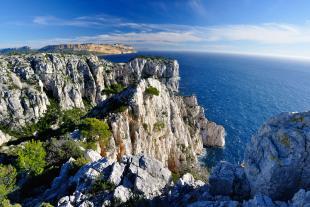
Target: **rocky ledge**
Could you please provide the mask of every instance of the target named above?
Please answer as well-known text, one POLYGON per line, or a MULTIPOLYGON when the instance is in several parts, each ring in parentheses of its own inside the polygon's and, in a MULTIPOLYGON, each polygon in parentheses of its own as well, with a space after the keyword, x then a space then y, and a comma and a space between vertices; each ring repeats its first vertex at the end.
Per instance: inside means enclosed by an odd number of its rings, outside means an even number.
MULTIPOLYGON (((126 63, 118 64, 109 62, 92 55, 79 55, 51 54, 42 53, 31 55, 22 55, 0 56, 0 118, 1 130, 9 135, 1 134, 1 143, 7 142, 14 133, 9 133, 13 130, 18 130, 37 122, 43 117, 52 103, 56 102, 58 108, 65 110, 76 108, 96 107, 90 111, 87 116, 94 117, 107 121, 112 131, 112 136, 108 148, 98 150, 102 154, 108 155, 109 159, 115 160, 125 155, 132 155, 143 153, 162 162, 171 169, 177 167, 186 161, 197 161, 197 154, 201 153, 203 145, 214 146, 224 146, 224 138, 225 132, 224 128, 206 119, 203 108, 199 106, 195 96, 178 96, 179 86, 179 66, 177 61, 161 58, 149 58, 143 57, 134 59, 126 63)), ((57 128, 57 123, 52 127, 57 128)))

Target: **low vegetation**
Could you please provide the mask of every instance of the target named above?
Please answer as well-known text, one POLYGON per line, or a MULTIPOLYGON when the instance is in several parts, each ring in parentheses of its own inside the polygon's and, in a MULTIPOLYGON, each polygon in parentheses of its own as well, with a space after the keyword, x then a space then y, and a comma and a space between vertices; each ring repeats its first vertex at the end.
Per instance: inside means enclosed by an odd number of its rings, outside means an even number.
POLYGON ((23 207, 19 204, 11 204, 10 200, 6 199, 4 199, 4 200, 0 202, 0 206, 3 207, 23 207))
POLYGON ((8 194, 12 192, 15 188, 16 179, 17 173, 16 169, 11 165, 4 165, 0 164, 0 203, 5 202, 9 202, 4 200, 6 199, 8 194))
POLYGON ((159 131, 160 131, 165 128, 165 123, 161 121, 156 122, 153 126, 154 130, 158 132, 159 131))
POLYGON ((166 62, 170 60, 169 58, 161 56, 149 56, 143 55, 139 55, 137 56, 130 60, 130 61, 136 58, 146 59, 146 60, 161 61, 166 62))
POLYGON ((17 165, 18 167, 21 171, 31 175, 38 175, 42 173, 43 172, 46 165, 45 156, 46 158, 46 152, 43 146, 43 142, 37 141, 31 140, 31 141, 25 144, 24 148, 20 149, 17 154, 18 158, 17 159, 17 165))
POLYGON ((151 86, 147 88, 146 87, 145 92, 146 94, 151 95, 159 96, 159 90, 155 87, 151 86))
POLYGON ((101 145, 106 146, 108 143, 111 133, 108 124, 105 122, 95 118, 86 118, 82 120, 80 126, 81 135, 87 139, 87 142, 93 143, 94 142, 99 142, 101 145))
POLYGON ((69 138, 61 139, 52 138, 51 140, 47 142, 46 147, 47 154, 46 159, 48 166, 59 166, 63 163, 69 160, 71 157, 75 159, 81 158, 83 155, 83 153, 79 146, 76 142, 69 138))
POLYGON ((119 93, 125 89, 125 86, 121 85, 123 84, 114 83, 116 84, 111 84, 111 86, 106 88, 102 90, 102 94, 107 95, 115 94, 119 93))
POLYGON ((94 183, 91 188, 90 192, 91 194, 95 194, 99 192, 105 191, 109 191, 110 192, 114 190, 115 189, 115 185, 112 183, 108 181, 104 180, 100 177, 99 177, 94 183))

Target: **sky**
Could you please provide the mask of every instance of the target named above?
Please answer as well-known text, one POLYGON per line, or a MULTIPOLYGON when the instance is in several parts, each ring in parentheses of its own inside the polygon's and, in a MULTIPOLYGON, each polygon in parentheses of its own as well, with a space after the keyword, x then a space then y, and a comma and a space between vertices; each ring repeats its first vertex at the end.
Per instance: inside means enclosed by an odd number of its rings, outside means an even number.
POLYGON ((67 43, 122 43, 132 45, 140 50, 202 51, 211 52, 256 54, 301 57, 310 57, 310 0, 304 0, 55 0, 51 1, 35 0, 2 0, 0 10, 0 48, 15 47, 27 45, 33 48, 39 48, 45 45, 67 43))

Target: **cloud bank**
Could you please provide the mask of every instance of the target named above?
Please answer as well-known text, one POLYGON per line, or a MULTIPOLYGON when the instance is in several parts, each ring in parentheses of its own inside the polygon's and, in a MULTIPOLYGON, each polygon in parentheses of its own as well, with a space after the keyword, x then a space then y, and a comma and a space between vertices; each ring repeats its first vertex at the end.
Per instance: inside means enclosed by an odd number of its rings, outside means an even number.
MULTIPOLYGON (((41 27, 63 27, 100 28, 104 27, 115 32, 85 36, 78 36, 70 38, 57 38, 37 40, 30 40, 26 43, 33 47, 40 47, 48 44, 71 43, 84 43, 88 42, 105 43, 114 43, 118 42, 133 45, 138 48, 149 49, 180 49, 210 50, 211 47, 216 51, 224 51, 228 48, 233 51, 244 51, 259 48, 267 50, 271 48, 276 52, 282 49, 288 51, 290 47, 304 47, 310 43, 310 27, 308 23, 301 25, 297 25, 281 23, 245 24, 227 25, 197 26, 174 24, 158 24, 138 23, 127 21, 121 18, 105 15, 98 15, 96 16, 85 16, 68 19, 63 19, 52 16, 38 16, 33 19, 32 24, 41 27)), ((190 1, 193 8, 199 7, 199 1, 190 1)), ((305 53, 310 55, 310 51, 303 49, 305 53)), ((19 46, 17 42, 15 46, 19 46)), ((202 10, 199 12, 206 12, 202 10)))

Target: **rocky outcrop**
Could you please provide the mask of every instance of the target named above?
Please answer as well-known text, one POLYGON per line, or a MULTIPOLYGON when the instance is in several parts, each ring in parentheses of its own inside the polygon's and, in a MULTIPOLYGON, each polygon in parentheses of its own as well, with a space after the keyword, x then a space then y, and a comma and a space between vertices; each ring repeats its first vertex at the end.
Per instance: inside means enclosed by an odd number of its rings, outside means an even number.
MULTIPOLYGON (((171 179, 171 173, 161 162, 143 155, 136 156, 126 156, 119 162, 110 162, 104 158, 84 166, 73 176, 67 179, 67 194, 58 201, 58 206, 66 207, 71 206, 146 206, 178 207, 182 206, 203 207, 223 206, 246 207, 291 207, 308 206, 310 199, 310 191, 300 189, 292 198, 285 201, 272 200, 269 196, 261 194, 256 194, 251 198, 239 195, 243 192, 249 196, 248 183, 243 183, 246 179, 242 167, 223 162, 214 169, 210 177, 210 184, 197 180, 189 173, 184 174, 175 184, 171 179)), ((54 192, 49 191, 53 195, 57 194, 56 188, 54 192)), ((59 195, 63 195, 63 191, 59 191, 59 195)), ((57 181, 62 180, 57 177, 57 181)), ((53 185, 58 182, 54 181, 53 185)))
POLYGON ((205 136, 203 136, 203 144, 206 146, 213 146, 224 147, 225 145, 225 131, 224 127, 213 122, 209 122, 211 121, 207 122, 206 131, 207 132, 205 136))
POLYGON ((79 206, 86 202, 96 206, 100 206, 105 203, 111 205, 117 205, 117 203, 123 203, 135 196, 135 197, 139 196, 145 199, 151 199, 162 194, 162 190, 168 185, 171 180, 171 173, 161 162, 142 155, 137 156, 129 156, 125 157, 119 162, 112 163, 105 159, 104 158, 84 166, 72 177, 70 179, 69 187, 75 189, 72 195, 61 198, 58 203, 58 206, 79 206), (100 185, 101 189, 98 189, 98 185, 100 185))
POLYGON ((284 113, 272 118, 265 123, 255 136, 251 140, 247 148, 245 155, 245 171, 251 187, 251 194, 253 195, 261 193, 271 197, 273 199, 286 199, 292 197, 299 189, 303 188, 309 190, 310 186, 310 112, 306 112, 302 113, 284 113))

